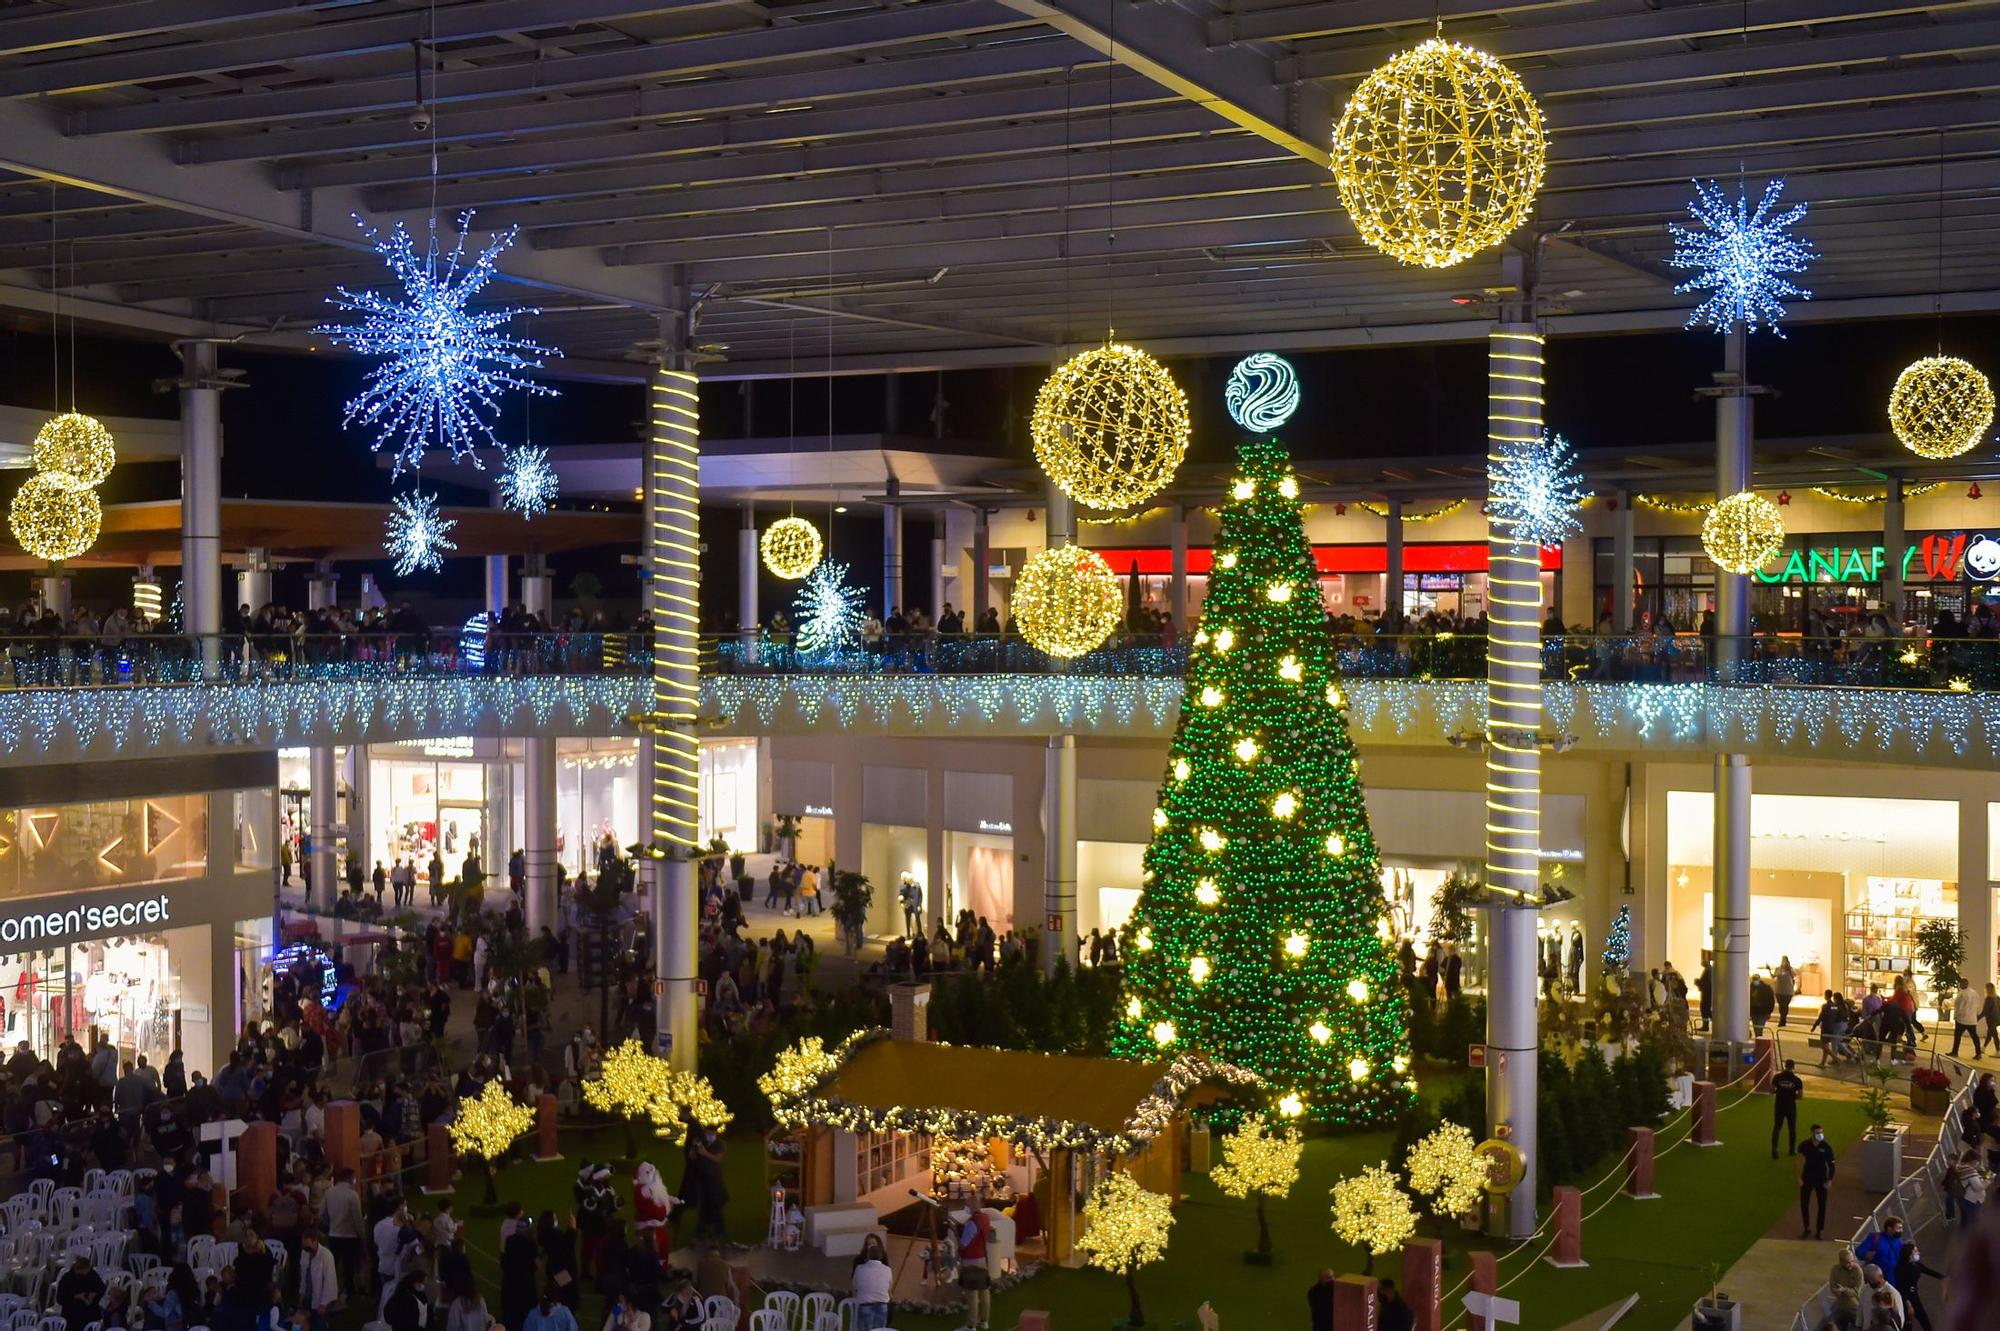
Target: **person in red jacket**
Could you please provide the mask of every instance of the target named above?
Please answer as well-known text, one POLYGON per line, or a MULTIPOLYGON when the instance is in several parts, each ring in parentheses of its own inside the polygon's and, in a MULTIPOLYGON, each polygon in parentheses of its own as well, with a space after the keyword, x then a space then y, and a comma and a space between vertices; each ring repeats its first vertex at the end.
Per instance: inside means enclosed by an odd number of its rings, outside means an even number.
POLYGON ((991 1223, 977 1204, 955 1214, 960 1218, 958 1237, 959 1286, 965 1297, 965 1327, 973 1331, 986 1331, 990 1320, 991 1296, 991 1275, 986 1261, 991 1223))

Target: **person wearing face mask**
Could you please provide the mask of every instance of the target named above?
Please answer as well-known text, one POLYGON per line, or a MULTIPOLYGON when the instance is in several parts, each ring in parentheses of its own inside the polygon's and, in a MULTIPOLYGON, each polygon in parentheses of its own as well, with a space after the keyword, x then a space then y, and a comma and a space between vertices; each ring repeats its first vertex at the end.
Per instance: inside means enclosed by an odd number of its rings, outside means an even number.
POLYGON ((1814 1123, 1810 1128, 1808 1139, 1799 1145, 1797 1153, 1800 1158, 1799 1179, 1799 1202, 1802 1225, 1802 1238, 1823 1237, 1828 1196, 1831 1182, 1836 1170, 1836 1158, 1820 1124, 1814 1123), (1815 1226, 1809 1207, 1813 1199, 1817 1199, 1817 1222, 1815 1226))

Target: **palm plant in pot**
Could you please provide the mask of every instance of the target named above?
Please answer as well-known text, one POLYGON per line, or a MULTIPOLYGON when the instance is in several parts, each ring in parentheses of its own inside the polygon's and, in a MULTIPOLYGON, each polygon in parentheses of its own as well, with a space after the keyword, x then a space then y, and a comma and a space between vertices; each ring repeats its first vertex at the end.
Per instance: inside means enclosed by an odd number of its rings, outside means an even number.
POLYGON ((1868 1125, 1861 1144, 1863 1186, 1873 1192, 1886 1194, 1894 1189, 1901 1177, 1901 1150, 1906 1127, 1895 1120, 1889 1085, 1895 1076, 1894 1068, 1875 1065, 1868 1070, 1870 1085, 1865 1088, 1861 1097, 1862 1110, 1868 1125))
POLYGON ((1741 1324, 1741 1305, 1718 1289, 1723 1267, 1718 1263, 1711 1263, 1708 1269, 1710 1280, 1710 1292, 1697 1301, 1693 1312, 1692 1331, 1737 1331, 1741 1324))

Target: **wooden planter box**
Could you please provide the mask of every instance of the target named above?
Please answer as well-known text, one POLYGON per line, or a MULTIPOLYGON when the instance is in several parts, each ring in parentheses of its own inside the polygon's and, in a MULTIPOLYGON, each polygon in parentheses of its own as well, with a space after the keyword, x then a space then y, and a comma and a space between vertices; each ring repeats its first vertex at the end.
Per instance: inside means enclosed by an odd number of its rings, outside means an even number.
POLYGON ((1948 1111, 1950 1100, 1950 1092, 1948 1087, 1929 1088, 1912 1084, 1910 1098, 1913 1110, 1923 1113, 1941 1115, 1948 1111))

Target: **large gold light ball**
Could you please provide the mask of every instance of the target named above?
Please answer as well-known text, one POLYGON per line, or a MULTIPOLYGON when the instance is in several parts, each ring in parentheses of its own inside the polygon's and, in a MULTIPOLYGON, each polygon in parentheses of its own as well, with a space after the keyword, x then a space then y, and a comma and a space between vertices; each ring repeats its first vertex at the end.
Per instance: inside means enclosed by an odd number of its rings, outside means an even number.
POLYGON ((98 486, 107 478, 115 463, 114 436, 95 417, 71 411, 54 417, 41 428, 33 444, 33 460, 38 471, 64 473, 83 486, 98 486))
POLYGON ((804 579, 820 563, 824 552, 824 544, 818 529, 808 520, 794 516, 782 519, 766 528, 760 540, 760 551, 765 567, 776 577, 794 581, 804 579))
POLYGON ((1167 370, 1148 354, 1131 346, 1109 342, 1071 358, 1045 381, 1037 397, 1030 430, 1037 458, 1049 478, 1077 502, 1099 510, 1120 510, 1135 507, 1164 487, 1178 469, 1190 440, 1190 421, 1186 397, 1167 370))
POLYGON ((1025 562, 1010 602, 1014 624, 1031 644, 1052 656, 1073 659, 1101 646, 1119 622, 1124 608, 1124 596, 1116 575, 1102 556, 1074 545, 1043 550, 1025 562))
POLYGON ((67 473, 46 470, 29 477, 11 501, 10 528, 24 551, 54 563, 80 556, 94 544, 101 528, 102 510, 95 491, 67 473))
POLYGON ((1446 268, 1500 242, 1527 218, 1545 175, 1547 142, 1541 112, 1521 80, 1499 60, 1477 49, 1432 38, 1372 71, 1356 89, 1337 123, 1333 138, 1333 171, 1343 204, 1366 242, 1405 263, 1431 268, 1446 268))
POLYGON ((1716 565, 1727 572, 1740 575, 1753 573, 1779 552, 1785 536, 1785 529, 1778 506, 1748 490, 1723 498, 1711 508, 1704 521, 1701 534, 1704 550, 1716 565))
POLYGON ((1941 460, 1959 456, 1979 444, 1994 420, 1996 397, 1985 375, 1968 363, 1955 357, 1933 356, 1917 360, 1901 373, 1891 394, 1888 410, 1893 432, 1906 447, 1922 457, 1941 460))

